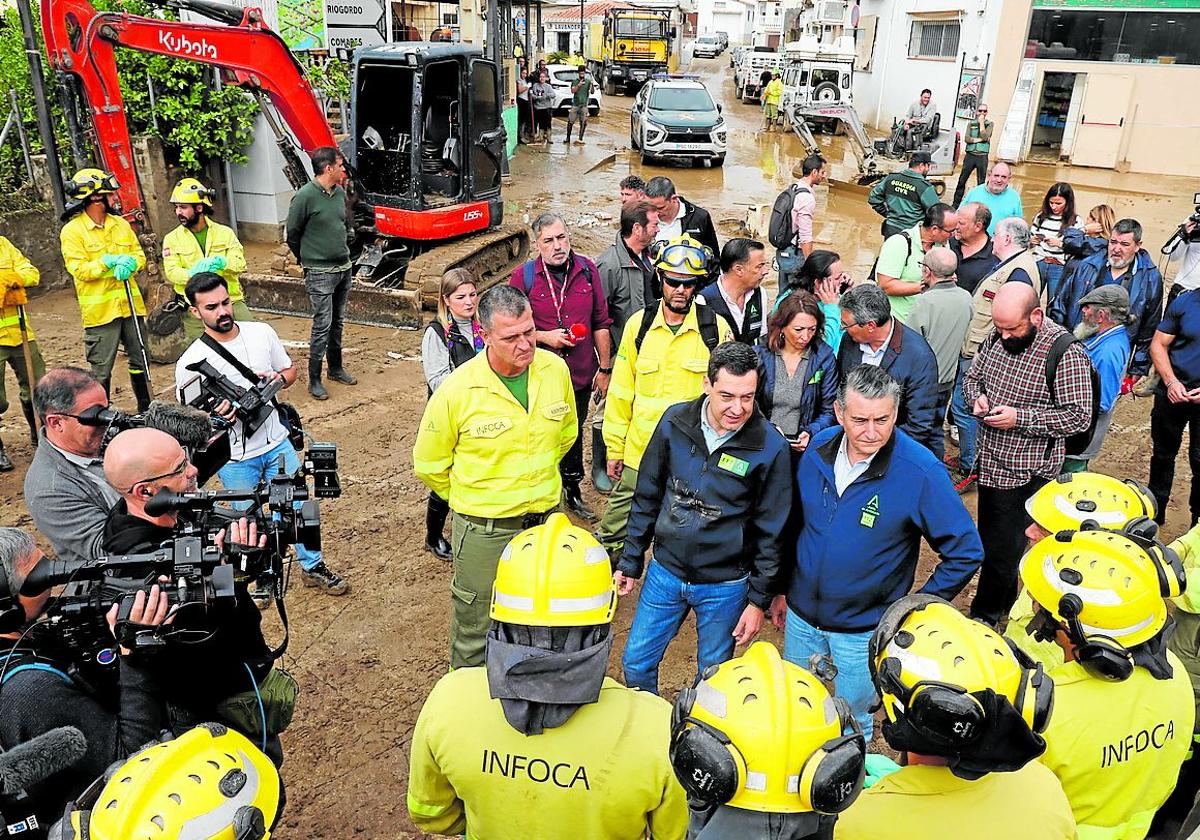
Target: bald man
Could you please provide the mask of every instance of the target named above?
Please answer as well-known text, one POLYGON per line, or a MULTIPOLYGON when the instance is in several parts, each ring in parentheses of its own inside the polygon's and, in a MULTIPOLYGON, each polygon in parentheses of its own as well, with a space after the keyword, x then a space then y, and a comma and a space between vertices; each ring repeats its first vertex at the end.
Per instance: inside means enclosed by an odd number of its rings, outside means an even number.
POLYGON ((1012 173, 1008 164, 1002 161, 996 161, 988 172, 986 183, 979 184, 966 194, 962 203, 978 202, 986 206, 991 213, 992 218, 987 231, 989 235, 994 234, 997 223, 1006 218, 1023 218, 1023 207, 1020 193, 1010 185, 1012 173))
POLYGON ((944 439, 940 428, 944 420, 957 373, 961 347, 972 318, 972 295, 957 284, 956 270, 959 259, 950 248, 933 248, 925 252, 921 265, 921 292, 916 298, 906 324, 925 338, 937 358, 938 372, 937 400, 935 414, 934 454, 943 460, 945 455, 944 439))
MULTIPOLYGON (((228 698, 252 692, 272 671, 271 653, 262 635, 260 613, 247 592, 247 582, 237 582, 234 602, 185 607, 177 614, 174 628, 191 632, 202 641, 169 646, 164 655, 158 657, 160 677, 168 703, 172 729, 178 734, 199 723, 212 720, 228 723, 259 742, 262 734, 249 731, 224 714, 228 698)), ((103 548, 108 555, 149 553, 172 540, 180 514, 172 511, 154 517, 145 512, 146 503, 162 490, 178 493, 195 491, 197 471, 178 442, 163 431, 142 428, 120 432, 108 445, 104 460, 104 476, 121 497, 105 524, 103 548)), ((230 539, 243 544, 264 544, 254 529, 243 522, 231 528, 230 539)), ((283 755, 277 738, 268 738, 268 755, 279 761, 283 755)), ((268 708, 273 698, 263 695, 268 708)))
POLYGON ((1047 378, 1047 364, 1052 346, 1068 332, 1045 316, 1034 288, 1022 283, 1006 283, 997 291, 992 305, 993 334, 982 343, 963 382, 964 397, 979 422, 978 456, 979 472, 978 526, 985 553, 977 593, 971 607, 971 616, 994 625, 1010 610, 1017 594, 1017 568, 1025 543, 1025 529, 1032 523, 1024 508, 1028 498, 1062 470, 1065 454, 1065 438, 1088 429, 1092 418, 1091 364, 1081 345, 1072 341, 1061 354, 1052 394, 1047 378))

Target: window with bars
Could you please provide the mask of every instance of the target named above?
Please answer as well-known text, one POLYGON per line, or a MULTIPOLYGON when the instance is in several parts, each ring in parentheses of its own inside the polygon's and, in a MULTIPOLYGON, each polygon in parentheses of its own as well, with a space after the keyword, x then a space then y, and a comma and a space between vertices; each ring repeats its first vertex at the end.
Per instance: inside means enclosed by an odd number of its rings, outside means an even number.
POLYGON ((909 57, 932 58, 957 58, 960 35, 960 23, 956 20, 950 21, 913 21, 909 46, 909 57))

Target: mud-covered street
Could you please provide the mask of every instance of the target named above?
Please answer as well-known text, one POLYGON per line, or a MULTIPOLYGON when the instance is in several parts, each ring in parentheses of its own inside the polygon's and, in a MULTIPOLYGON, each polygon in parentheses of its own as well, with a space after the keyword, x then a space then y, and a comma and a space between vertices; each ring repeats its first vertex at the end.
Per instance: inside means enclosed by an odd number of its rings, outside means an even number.
MULTIPOLYGON (((347 576, 353 588, 347 597, 328 597, 294 583, 287 600, 292 639, 283 663, 303 687, 294 723, 283 736, 288 807, 276 836, 281 838, 418 837, 405 812, 408 751, 413 726, 427 692, 448 666, 449 566, 422 550, 426 490, 412 475, 411 449, 427 391, 419 362, 419 332, 347 325, 346 366, 360 379, 356 388, 331 383, 328 402, 312 402, 301 385, 288 392, 315 438, 338 443, 343 497, 323 506, 323 541, 329 565, 347 576)), ((562 145, 564 121, 554 121, 555 144, 547 149, 519 147, 505 191, 507 219, 513 222, 551 209, 566 215, 576 250, 594 258, 613 241, 618 210, 617 182, 627 174, 670 176, 685 199, 709 208, 722 238, 738 234, 750 204, 770 204, 805 151, 791 133, 762 134, 759 107, 735 100, 727 56, 692 64, 723 109, 730 128, 728 157, 724 168, 645 167, 628 150, 630 97, 604 97, 602 115, 591 120, 585 147, 562 145)), ((1059 167, 1017 166, 1012 184, 1022 192, 1027 217, 1034 213, 1048 185, 1062 179, 1074 184, 1082 209, 1102 202, 1142 221, 1152 255, 1190 210, 1191 180, 1059 167)), ((839 251, 861 280, 880 245, 878 220, 860 193, 835 188, 818 197, 817 246, 839 251)), ((1144 481, 1148 470, 1150 401, 1122 398, 1097 468, 1144 481)), ((29 308, 47 363, 85 366, 78 307, 70 290, 36 298, 29 308)), ((32 455, 19 409, 7 412, 0 430, 17 470, 0 476, 0 524, 33 527, 22 500, 22 477, 32 455)), ((671 695, 691 677, 695 634, 685 629, 670 647, 660 682, 671 695)), ((309 325, 303 318, 267 316, 303 369, 309 325)), ((1164 534, 1174 537, 1187 526, 1186 489, 1193 478, 1182 460, 1164 534)), ((611 675, 619 675, 619 657, 636 601, 632 597, 618 609, 611 675)), ((836 169, 847 165, 844 139, 818 135, 836 169)), ((133 403, 121 360, 114 374, 115 403, 128 409, 133 403)), ((157 367, 152 378, 161 398, 169 395, 172 370, 157 367)), ((781 644, 781 636, 768 626, 764 637, 781 644)), ((269 249, 254 248, 251 257, 266 258, 269 249)), ((271 611, 266 623, 277 632, 278 620, 271 611)))

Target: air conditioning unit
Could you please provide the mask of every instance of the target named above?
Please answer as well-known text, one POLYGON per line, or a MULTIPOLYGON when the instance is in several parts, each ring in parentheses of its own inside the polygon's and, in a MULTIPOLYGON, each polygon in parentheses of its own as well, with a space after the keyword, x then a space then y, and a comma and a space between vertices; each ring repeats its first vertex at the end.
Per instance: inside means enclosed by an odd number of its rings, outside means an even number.
POLYGON ((845 20, 847 4, 841 0, 818 0, 816 12, 816 20, 821 23, 840 24, 845 20))

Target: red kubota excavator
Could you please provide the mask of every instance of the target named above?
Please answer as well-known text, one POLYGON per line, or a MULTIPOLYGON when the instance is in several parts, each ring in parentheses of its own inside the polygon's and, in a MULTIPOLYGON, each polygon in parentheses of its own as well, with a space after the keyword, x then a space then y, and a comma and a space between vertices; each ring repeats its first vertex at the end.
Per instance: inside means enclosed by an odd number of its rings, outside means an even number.
MULTIPOLYGON (((505 154, 498 67, 477 48, 462 44, 400 43, 358 51, 354 57, 350 136, 340 144, 355 181, 351 190, 373 209, 346 315, 360 321, 419 326, 422 308, 435 307, 442 273, 463 266, 475 271, 481 289, 504 279, 528 252, 528 233, 522 225, 504 225, 500 187, 501 156, 505 154)), ((285 174, 296 189, 309 179, 298 152, 338 145, 311 87, 285 42, 264 24, 261 9, 208 0, 171 0, 170 8, 189 10, 220 23, 182 22, 97 10, 86 0, 41 0, 41 17, 49 61, 56 70, 73 78, 89 118, 99 165, 116 174, 120 212, 142 231, 147 227, 115 63, 114 46, 198 62, 220 69, 227 81, 249 91, 260 101, 283 157, 285 174)), ((308 314, 308 299, 301 282, 269 275, 251 275, 246 285, 252 306, 308 314)))

